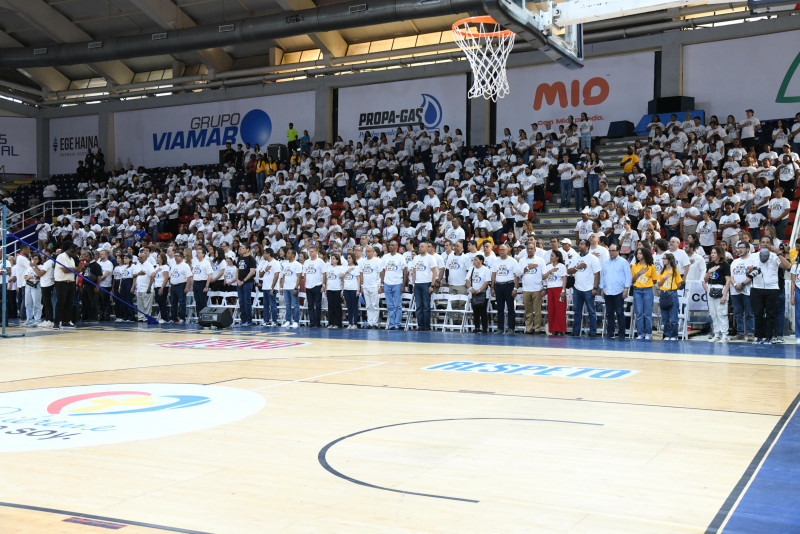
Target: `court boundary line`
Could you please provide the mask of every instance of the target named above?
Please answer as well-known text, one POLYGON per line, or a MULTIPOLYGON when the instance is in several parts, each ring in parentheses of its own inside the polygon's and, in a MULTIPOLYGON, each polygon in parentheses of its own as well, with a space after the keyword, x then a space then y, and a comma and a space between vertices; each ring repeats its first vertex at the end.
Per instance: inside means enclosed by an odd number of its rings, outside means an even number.
POLYGON ((532 418, 507 418, 475 417, 473 418, 451 418, 414 421, 384 425, 363 430, 335 439, 324 446, 318 453, 318 461, 323 468, 331 474, 355 484, 375 489, 408 495, 449 500, 474 504, 479 503, 479 500, 409 491, 380 486, 350 477, 332 467, 327 460, 327 454, 333 446, 347 439, 365 433, 383 429, 414 424, 437 422, 466 421, 483 420, 525 421, 548 422, 604 427, 605 425, 600 423, 532 418))
POLYGON ((706 534, 713 534, 721 531, 735 511, 764 462, 796 410, 800 401, 800 393, 798 393, 774 427, 738 481, 706 530, 706 534))
MULTIPOLYGON (((288 381, 281 381, 276 384, 272 384, 249 390, 250 391, 259 391, 280 386, 303 382, 314 379, 349 372, 370 368, 386 364, 387 362, 378 362, 370 365, 347 369, 319 375, 288 381)), ((270 380, 268 379, 259 379, 262 380, 270 380)))
POLYGON ((554 397, 529 395, 489 392, 478 392, 462 390, 443 390, 427 388, 418 388, 397 386, 347 383, 327 382, 313 382, 319 384, 330 385, 364 387, 383 389, 393 389, 445 393, 477 394, 484 395, 494 395, 504 397, 509 397, 565 401, 573 401, 595 403, 634 406, 660 408, 692 410, 747 415, 751 415, 771 417, 781 417, 777 414, 773 414, 753 412, 745 412, 707 408, 685 406, 663 405, 636 403, 617 401, 608 401, 591 399, 554 397))
POLYGON ((97 515, 80 513, 50 508, 14 503, 0 502, 0 507, 14 508, 19 509, 42 512, 60 515, 120 523, 131 526, 138 526, 158 530, 188 534, 213 534, 208 532, 154 524, 129 520, 120 519, 97 515))

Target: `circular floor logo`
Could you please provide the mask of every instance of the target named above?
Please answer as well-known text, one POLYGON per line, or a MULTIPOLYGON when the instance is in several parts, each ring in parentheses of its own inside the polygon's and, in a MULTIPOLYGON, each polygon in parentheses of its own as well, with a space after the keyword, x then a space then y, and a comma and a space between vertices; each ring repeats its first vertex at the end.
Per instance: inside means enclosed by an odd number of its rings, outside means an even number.
POLYGON ((251 391, 219 386, 159 383, 155 384, 114 384, 28 390, 0 394, 0 452, 58 449, 100 445, 153 438, 195 431, 236 421, 260 411, 266 402, 263 397, 251 391))

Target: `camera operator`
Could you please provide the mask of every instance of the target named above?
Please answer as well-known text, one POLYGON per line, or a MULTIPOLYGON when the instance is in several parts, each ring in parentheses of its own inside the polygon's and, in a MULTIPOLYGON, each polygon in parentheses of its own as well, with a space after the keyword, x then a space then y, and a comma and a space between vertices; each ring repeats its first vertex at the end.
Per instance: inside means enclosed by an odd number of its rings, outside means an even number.
POLYGON ((772 344, 771 338, 776 317, 779 298, 778 272, 779 268, 790 269, 790 264, 783 256, 779 255, 778 249, 767 239, 762 239, 759 244, 760 248, 759 254, 755 256, 751 265, 747 267, 747 276, 752 279, 752 287, 750 296, 752 309, 755 320, 755 344, 772 344))

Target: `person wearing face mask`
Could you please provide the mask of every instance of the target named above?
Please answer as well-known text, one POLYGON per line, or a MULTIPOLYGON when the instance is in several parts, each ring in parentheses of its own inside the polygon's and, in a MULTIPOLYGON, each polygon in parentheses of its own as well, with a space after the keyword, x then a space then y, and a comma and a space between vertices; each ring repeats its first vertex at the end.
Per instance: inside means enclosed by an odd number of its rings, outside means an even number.
POLYGON ((790 269, 790 264, 784 257, 778 254, 778 249, 767 239, 761 239, 760 244, 760 250, 753 262, 747 269, 747 275, 752 279, 751 300, 751 307, 753 311, 755 322, 755 344, 772 344, 773 326, 776 320, 779 297, 778 273, 779 268, 790 269))

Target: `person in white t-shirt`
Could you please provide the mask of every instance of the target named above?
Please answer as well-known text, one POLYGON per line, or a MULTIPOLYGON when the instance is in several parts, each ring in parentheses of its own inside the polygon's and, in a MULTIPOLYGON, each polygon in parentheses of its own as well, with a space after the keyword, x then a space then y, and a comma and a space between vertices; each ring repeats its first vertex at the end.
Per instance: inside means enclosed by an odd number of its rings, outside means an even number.
POLYGON ((750 341, 754 340, 755 323, 750 301, 752 279, 747 275, 748 269, 753 263, 753 258, 750 254, 750 245, 744 241, 739 241, 736 245, 737 258, 732 262, 730 267, 731 275, 730 295, 738 334, 731 339, 750 341))
POLYGON ((208 298, 208 294, 210 283, 210 277, 213 272, 213 268, 205 252, 206 251, 199 247, 196 253, 197 259, 192 263, 193 281, 193 292, 197 316, 207 306, 208 298))
POLYGON ((258 267, 258 273, 262 283, 263 301, 264 310, 263 315, 265 327, 278 326, 278 302, 277 297, 278 283, 281 273, 281 265, 275 258, 272 250, 267 246, 264 250, 262 263, 258 267))
POLYGON ((500 245, 498 249, 499 253, 492 266, 492 296, 496 298, 497 308, 498 333, 514 334, 516 314, 515 309, 515 300, 519 284, 519 264, 510 254, 510 246, 506 243, 500 245), (508 319, 506 323, 506 314, 508 319))
POLYGON ((738 123, 738 128, 740 131, 740 139, 743 147, 747 149, 755 146, 756 140, 756 135, 761 131, 761 125, 759 119, 754 116, 754 109, 746 109, 746 118, 738 123))
POLYGON ((377 256, 375 248, 371 246, 365 247, 366 257, 361 264, 360 276, 361 274, 360 289, 364 297, 367 314, 367 328, 375 329, 379 327, 379 304, 380 288, 383 284, 384 274, 384 266, 380 258, 377 256))
POLYGON ((526 246, 526 254, 518 260, 519 274, 522 287, 525 312, 525 334, 542 334, 542 303, 545 290, 542 277, 546 263, 536 252, 536 246, 529 242, 526 246))
POLYGON ((283 266, 281 274, 281 287, 283 291, 283 295, 285 308, 285 319, 282 328, 299 328, 299 290, 300 284, 303 278, 303 266, 296 259, 296 252, 292 249, 288 249, 286 253, 286 260, 283 266))
POLYGON ((321 308, 323 285, 327 264, 320 257, 316 246, 312 246, 309 250, 309 258, 303 265, 306 283, 305 288, 309 318, 309 328, 321 327, 321 308))
POLYGON ((186 317, 186 297, 192 284, 193 275, 191 267, 184 260, 184 253, 179 251, 174 254, 175 265, 170 270, 170 295, 171 321, 176 324, 184 324, 186 317))
POLYGON ((573 259, 568 266, 567 273, 573 275, 575 279, 573 290, 573 298, 574 322, 572 332, 572 336, 579 336, 582 328, 583 307, 586 306, 589 320, 589 336, 594 337, 597 333, 597 320, 595 308, 595 299, 599 292, 601 269, 601 262, 590 252, 589 243, 585 238, 578 243, 579 256, 573 259))
MULTIPOLYGON (((136 307, 140 312, 138 318, 139 322, 145 322, 147 319, 144 313, 150 314, 153 306, 155 295, 152 275, 155 269, 148 260, 149 252, 146 248, 141 248, 138 256, 139 262, 135 265, 128 263, 125 267, 129 271, 129 275, 133 281, 129 291, 133 290, 136 300, 136 307)), ((157 288, 162 288, 165 280, 160 279, 161 285, 157 288)), ((166 323, 166 313, 161 319, 166 323)), ((122 318, 133 317, 132 313, 122 318)))
POLYGON ((402 293, 408 282, 408 272, 407 263, 403 255, 398 253, 398 245, 396 240, 393 240, 388 243, 388 248, 389 252, 382 257, 382 269, 384 273, 383 282, 383 291, 386 300, 388 315, 388 330, 399 330, 402 318, 402 293))
POLYGON ((430 311, 431 295, 433 292, 433 281, 438 279, 438 268, 436 260, 428 253, 433 244, 428 242, 422 241, 418 248, 418 253, 414 258, 409 266, 411 271, 411 282, 414 287, 414 299, 416 310, 418 327, 418 331, 430 331, 430 311))

